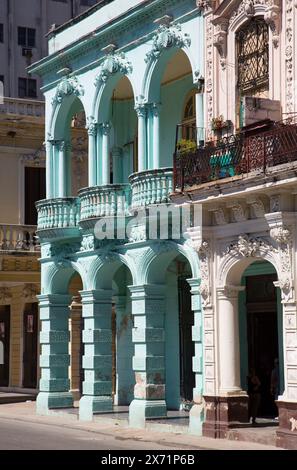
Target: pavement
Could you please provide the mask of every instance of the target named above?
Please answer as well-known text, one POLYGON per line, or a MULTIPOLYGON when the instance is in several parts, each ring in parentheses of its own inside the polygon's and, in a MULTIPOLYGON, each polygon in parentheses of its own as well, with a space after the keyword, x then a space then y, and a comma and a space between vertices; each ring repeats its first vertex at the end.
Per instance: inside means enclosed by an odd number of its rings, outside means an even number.
POLYGON ((207 450, 281 450, 276 447, 254 443, 214 439, 179 433, 158 432, 157 430, 135 429, 118 425, 116 421, 113 423, 102 418, 95 421, 86 423, 78 421, 76 414, 62 412, 48 416, 38 416, 35 412, 35 402, 29 401, 24 403, 0 404, 0 450, 70 450, 74 449, 89 450, 144 450, 207 450))

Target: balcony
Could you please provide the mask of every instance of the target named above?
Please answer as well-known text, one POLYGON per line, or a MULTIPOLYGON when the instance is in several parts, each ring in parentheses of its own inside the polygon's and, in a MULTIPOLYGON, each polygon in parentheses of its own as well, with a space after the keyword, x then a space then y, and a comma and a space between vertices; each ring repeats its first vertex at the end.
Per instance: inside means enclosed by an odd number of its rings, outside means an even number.
POLYGON ((44 239, 53 237, 58 238, 65 236, 65 229, 72 234, 77 235, 79 234, 78 224, 80 215, 80 206, 79 199, 75 197, 71 197, 67 198, 58 198, 38 201, 36 204, 38 215, 38 233, 41 232, 44 239), (54 233, 52 229, 55 229, 54 233))
POLYGON ((7 114, 37 118, 44 118, 45 114, 45 105, 43 101, 22 99, 18 98, 8 98, 4 97, 4 102, 0 104, 0 114, 7 114))
POLYGON ((13 224, 0 224, 0 250, 7 252, 23 252, 21 251, 30 252, 40 252, 40 246, 36 234, 36 226, 23 225, 13 224))
POLYGON ((79 191, 80 205, 81 206, 80 213, 80 221, 97 218, 118 215, 122 215, 124 216, 129 215, 129 209, 131 198, 131 190, 129 184, 112 184, 110 185, 86 188, 79 191))
POLYGON ((169 195, 173 189, 173 172, 172 168, 164 168, 156 170, 148 170, 131 175, 129 178, 132 190, 132 203, 131 205, 132 209, 148 206, 148 205, 165 203, 169 202, 169 195))
POLYGON ((174 191, 183 191, 191 187, 222 180, 249 177, 253 175, 266 175, 271 173, 275 167, 297 161, 297 118, 291 118, 281 122, 264 122, 261 129, 260 122, 258 128, 246 129, 240 133, 223 138, 213 146, 197 148, 183 153, 177 148, 174 157, 174 191))

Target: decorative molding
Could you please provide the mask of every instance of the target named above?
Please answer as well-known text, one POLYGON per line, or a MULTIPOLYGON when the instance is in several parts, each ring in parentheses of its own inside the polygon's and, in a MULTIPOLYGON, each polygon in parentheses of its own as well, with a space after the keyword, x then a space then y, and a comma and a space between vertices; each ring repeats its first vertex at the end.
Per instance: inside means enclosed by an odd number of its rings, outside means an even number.
POLYGON ((226 207, 231 209, 234 222, 242 222, 247 220, 247 215, 244 206, 240 202, 236 201, 231 201, 226 204, 226 207))
POLYGON ((38 285, 32 284, 26 284, 23 289, 23 297, 27 300, 31 299, 35 297, 40 293, 40 289, 38 285))
POLYGON ((210 244, 209 240, 202 240, 201 245, 198 251, 197 250, 200 263, 200 270, 201 282, 199 287, 199 291, 202 298, 203 307, 210 307, 211 303, 210 275, 210 269, 209 265, 211 256, 210 244))
POLYGON ((253 214, 255 218, 260 218, 264 217, 265 213, 265 207, 263 202, 259 197, 252 195, 251 195, 247 197, 246 201, 251 207, 253 214))
POLYGON ((191 42, 190 36, 186 33, 182 33, 181 26, 180 24, 169 25, 167 24, 162 24, 159 28, 156 34, 153 38, 153 45, 151 50, 147 53, 145 58, 145 62, 149 62, 158 59, 164 50, 173 47, 181 48, 190 46, 191 42))
POLYGON ((219 18, 221 19, 216 22, 214 22, 215 26, 215 29, 213 39, 213 44, 217 49, 220 56, 220 62, 223 69, 227 68, 226 67, 227 51, 227 42, 228 34, 229 20, 225 18, 219 18))
POLYGON ((279 244, 291 244, 292 240, 292 234, 290 229, 284 226, 278 226, 270 229, 270 234, 271 238, 277 242, 279 244))
POLYGON ((138 103, 136 99, 136 101, 135 110, 137 114, 138 118, 141 117, 145 118, 147 114, 148 106, 147 104, 140 101, 139 99, 138 103))
POLYGON ((62 102, 63 98, 67 96, 74 95, 78 97, 84 95, 84 91, 83 86, 79 83, 77 78, 75 76, 69 77, 66 76, 61 80, 57 86, 55 95, 52 100, 52 104, 59 104, 62 102))
POLYGON ((12 296, 12 294, 9 288, 5 287, 0 287, 0 302, 9 302, 11 300, 12 296))
POLYGON ((146 240, 147 239, 146 230, 146 225, 144 224, 142 225, 136 225, 131 228, 131 231, 129 237, 129 242, 141 242, 146 240))
POLYGON ((294 24, 294 19, 293 0, 286 0, 285 5, 285 26, 285 53, 286 75, 286 90, 285 94, 286 98, 286 112, 290 113, 294 112, 294 89, 295 85, 294 78, 293 57, 294 49, 294 40, 293 36, 294 24))
POLYGON ((205 26, 206 36, 205 40, 206 44, 206 74, 205 81, 206 103, 206 117, 207 127, 206 131, 207 133, 206 138, 211 140, 213 133, 211 123, 214 116, 213 105, 214 101, 213 92, 213 81, 214 65, 213 40, 214 30, 214 26, 211 19, 211 15, 208 15, 205 19, 205 26))
POLYGON ((225 211, 223 207, 215 206, 211 208, 210 207, 209 212, 213 212, 216 225, 225 225, 227 224, 227 220, 225 211))
POLYGON ((109 77, 117 73, 122 73, 120 74, 126 75, 131 74, 133 70, 132 64, 126 58, 125 54, 111 51, 107 56, 101 66, 98 74, 95 79, 95 86, 97 87, 101 85, 106 83, 109 77))
POLYGON ((259 237, 251 238, 247 235, 244 234, 239 236, 237 241, 228 245, 224 253, 222 254, 240 255, 243 257, 255 257, 259 255, 260 249, 263 251, 268 251, 271 247, 267 242, 267 241, 259 237))

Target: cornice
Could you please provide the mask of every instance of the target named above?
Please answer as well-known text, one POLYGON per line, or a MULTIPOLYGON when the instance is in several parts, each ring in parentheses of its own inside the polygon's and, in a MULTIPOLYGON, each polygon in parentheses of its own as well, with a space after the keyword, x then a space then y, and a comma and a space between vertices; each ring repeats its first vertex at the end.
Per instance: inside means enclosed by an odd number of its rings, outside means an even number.
MULTIPOLYGON (((109 23, 94 30, 70 44, 66 47, 44 58, 27 68, 28 73, 42 76, 60 69, 74 60, 92 50, 96 49, 100 49, 110 43, 120 42, 125 32, 130 32, 134 27, 139 28, 139 24, 146 24, 151 22, 153 27, 153 20, 159 15, 162 14, 167 7, 171 9, 175 5, 189 3, 189 0, 157 0, 147 4, 144 8, 143 4, 137 6, 123 15, 114 19, 109 23)), ((149 33, 137 39, 137 44, 143 43, 155 34, 157 28, 155 26, 149 33)), ((189 11, 188 15, 182 15, 184 22, 188 17, 202 15, 197 7, 189 11)), ((103 54, 98 60, 94 61, 89 65, 82 68, 85 70, 93 67, 102 62, 105 56, 103 54)), ((134 41, 127 45, 116 50, 118 51, 126 51, 134 47, 134 41)), ((173 24, 177 21, 182 22, 181 17, 174 19, 173 24)), ((76 75, 79 72, 75 70, 76 75)))

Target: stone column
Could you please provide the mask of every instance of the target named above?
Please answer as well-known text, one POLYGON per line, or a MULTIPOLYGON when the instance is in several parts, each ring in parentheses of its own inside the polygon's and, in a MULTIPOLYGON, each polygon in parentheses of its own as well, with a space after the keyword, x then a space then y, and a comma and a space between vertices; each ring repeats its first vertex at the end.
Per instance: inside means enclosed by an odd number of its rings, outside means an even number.
POLYGON ((59 161, 58 170, 59 174, 58 181, 58 197, 62 198, 67 196, 66 195, 67 191, 66 176, 67 172, 66 157, 66 146, 65 141, 60 141, 58 144, 58 151, 59 161))
POLYGON ((93 120, 89 118, 87 127, 88 133, 88 183, 89 187, 96 186, 97 178, 97 147, 96 143, 97 129, 97 124, 93 120))
POLYGON ((51 199, 54 195, 53 190, 53 154, 54 150, 53 148, 54 144, 53 141, 47 140, 46 145, 46 197, 47 199, 51 199))
POLYGON ((123 179, 122 158, 122 149, 119 147, 114 147, 112 150, 112 157, 113 177, 113 184, 119 184, 123 183, 123 179))
POLYGON ((116 374, 117 378, 116 383, 115 405, 129 405, 133 397, 134 379, 134 375, 132 367, 133 348, 132 337, 132 315, 127 309, 127 301, 126 296, 118 296, 116 300, 116 374))
POLYGON ((102 183, 103 185, 110 184, 110 151, 109 144, 110 128, 110 124, 106 122, 107 123, 103 123, 101 127, 102 131, 102 183))
POLYGON ((200 279, 189 279, 188 282, 191 287, 191 304, 194 315, 194 324, 192 328, 192 340, 195 346, 195 355, 193 358, 193 371, 195 374, 195 387, 193 391, 193 400, 194 404, 190 411, 190 415, 189 430, 191 434, 202 435, 202 426, 204 417, 203 396, 203 350, 202 337, 203 333, 201 303, 201 297, 199 289, 200 285, 200 279))
POLYGON ((111 323, 112 301, 112 290, 99 290, 97 291, 81 291, 82 303, 82 315, 84 319, 83 341, 84 345, 83 367, 84 371, 83 394, 79 404, 79 416, 80 420, 91 421, 94 413, 112 410, 112 340, 111 323))
POLYGON ((165 371, 164 316, 165 311, 164 286, 156 285, 143 285, 139 286, 130 286, 132 305, 132 313, 134 320, 134 327, 132 331, 132 337, 134 346, 133 369, 135 373, 135 378, 136 384, 134 390, 134 399, 130 405, 129 410, 129 422, 131 427, 136 427, 140 428, 145 427, 146 419, 152 417, 163 417, 167 414, 165 398, 165 371))
POLYGON ((135 108, 138 118, 138 173, 147 169, 147 133, 146 128, 147 106, 144 104, 138 104, 135 108))
POLYGON ((36 403, 36 409, 38 414, 49 414, 50 409, 72 407, 73 403, 72 395, 70 391, 70 383, 68 373, 68 369, 70 362, 68 344, 69 346, 69 306, 71 299, 70 295, 48 294, 48 295, 38 295, 40 310, 41 331, 40 335, 41 353, 40 361, 41 375, 39 388, 39 392, 36 403))
POLYGON ((155 169, 159 169, 160 167, 160 106, 161 105, 154 103, 152 107, 153 123, 153 168, 155 169))

